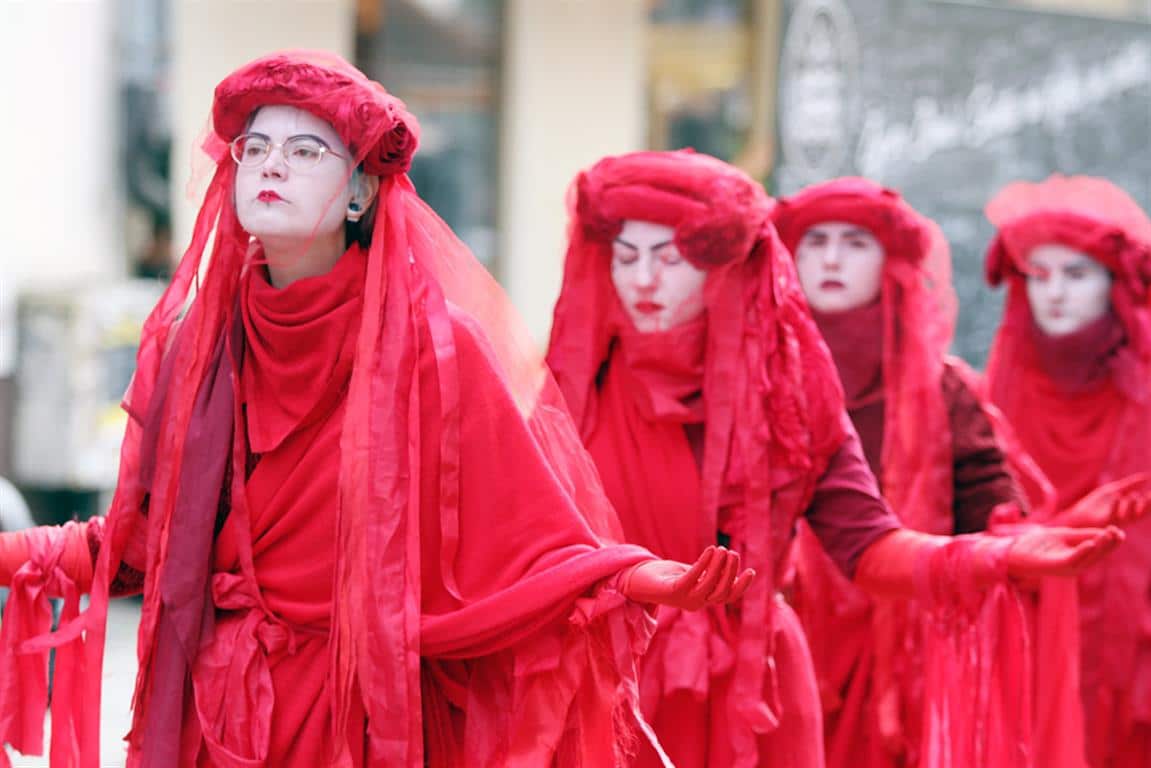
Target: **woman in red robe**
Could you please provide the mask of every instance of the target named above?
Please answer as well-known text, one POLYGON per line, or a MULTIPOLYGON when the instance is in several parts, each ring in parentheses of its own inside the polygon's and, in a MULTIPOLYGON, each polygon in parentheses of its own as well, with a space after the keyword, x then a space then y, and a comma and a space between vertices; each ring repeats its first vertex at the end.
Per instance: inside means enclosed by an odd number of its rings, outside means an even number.
MULTIPOLYGON (((905 526, 929 533, 949 536, 985 530, 994 512, 1006 519, 1017 518, 1025 503, 990 415, 976 394, 973 371, 946 353, 952 339, 956 306, 947 246, 937 226, 907 205, 897 193, 863 178, 843 178, 817 184, 781 201, 772 216, 784 245, 795 255, 799 278, 816 322, 832 354, 845 394, 847 408, 882 492, 905 526)), ((924 696, 923 660, 917 606, 905 601, 874 601, 840 575, 809 532, 800 530, 794 602, 810 639, 825 711, 829 766, 918 766, 924 696)))
MULTIPOLYGON (((1043 182, 1010 184, 989 203, 985 212, 998 231, 987 254, 987 278, 992 285, 1008 283, 1005 313, 992 348, 987 375, 990 396, 1010 420, 1021 443, 1055 485, 1059 518, 1069 522, 1083 511, 1077 502, 1099 485, 1145 475, 1151 468, 1151 223, 1127 194, 1103 179, 1054 176, 1043 182)), ((1080 684, 1086 724, 1087 759, 1092 768, 1143 768, 1151 763, 1151 519, 1142 519, 1129 527, 1126 541, 1110 559, 1086 571, 1079 579, 1081 654, 1080 684)))
MULTIPOLYGON (((972 716, 1016 704, 1025 712, 1024 692, 1009 675, 1025 659, 1006 640, 1020 638, 1019 605, 1003 574, 1070 572, 1113 546, 1119 532, 1030 531, 1016 538, 936 537, 904 529, 882 500, 848 417, 833 363, 806 306, 792 260, 770 222, 772 204, 758 184, 737 169, 705 155, 680 150, 607 157, 578 175, 569 198, 571 218, 563 288, 556 309, 548 358, 621 519, 626 538, 668 558, 718 541, 738 550, 759 575, 738 605, 692 614, 660 608, 658 632, 641 666, 641 707, 679 768, 823 768, 824 758, 820 704, 808 648, 795 614, 777 594, 796 522, 802 515, 846 578, 881 594, 917 594, 933 610, 940 639, 931 675, 941 676, 954 664, 959 685, 940 701, 931 733, 931 753, 944 752, 954 765, 1020 765, 984 759, 1004 742, 1025 750, 1028 731, 1005 717, 986 730, 958 727, 972 716), (972 653, 962 645, 975 618, 993 626, 986 645, 972 653)), ((652 765, 657 757, 645 749, 638 765, 652 765)))
POLYGON ((0 740, 31 754, 41 750, 48 648, 58 648, 52 706, 52 763, 96 767, 102 650, 108 597, 143 592, 138 674, 127 762, 134 766, 610 766, 627 761, 638 725, 634 666, 650 635, 650 615, 636 600, 690 609, 738 597, 751 579, 732 552, 710 546, 691 568, 618 542, 618 526, 553 383, 498 289, 441 220, 418 198, 406 174, 417 143, 418 125, 402 104, 344 61, 328 54, 299 52, 266 56, 236 71, 217 86, 206 150, 217 165, 192 237, 171 286, 145 325, 136 377, 124 403, 131 416, 114 503, 108 518, 0 537, 0 582, 13 587, 0 634, 0 740), (63 627, 48 636, 48 595, 65 597, 63 627), (82 593, 91 593, 90 608, 78 612, 82 593))

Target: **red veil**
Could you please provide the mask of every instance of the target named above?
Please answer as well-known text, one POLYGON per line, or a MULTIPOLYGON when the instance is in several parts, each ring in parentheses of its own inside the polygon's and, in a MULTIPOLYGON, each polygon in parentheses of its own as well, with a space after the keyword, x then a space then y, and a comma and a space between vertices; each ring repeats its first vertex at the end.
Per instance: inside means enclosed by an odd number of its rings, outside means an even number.
MULTIPOLYGON (((569 192, 570 227, 563 286, 556 308, 548 359, 586 441, 596 426, 600 396, 596 385, 615 344, 618 299, 610 279, 611 243, 625 219, 645 220, 673 227, 678 250, 694 265, 708 272, 705 285, 706 327, 702 358, 703 451, 698 508, 658 526, 661 547, 693 551, 715 542, 718 529, 731 531, 732 545, 760 575, 742 600, 724 734, 740 766, 758 765, 757 735, 773 731, 781 716, 775 665, 769 646, 776 608, 772 606, 781 564, 796 519, 808 505, 815 483, 844 439, 842 394, 830 359, 806 307, 791 258, 779 242, 770 220, 771 202, 760 185, 736 169, 709 156, 688 151, 642 152, 603 159, 577 177, 569 192)), ((655 473, 652 465, 635 469, 655 473)))
MULTIPOLYGON (((421 658, 474 659, 513 650, 475 678, 512 698, 463 707, 483 723, 470 755, 428 754, 436 764, 566 765, 611 764, 619 742, 612 733, 611 709, 626 692, 627 669, 647 630, 645 614, 610 590, 590 590, 626 566, 652 557, 639 547, 601 545, 618 526, 547 370, 502 291, 439 217, 420 200, 406 174, 418 141, 419 126, 400 101, 331 53, 298 51, 265 56, 230 75, 215 90, 213 129, 203 147, 217 165, 187 249, 165 294, 144 325, 135 378, 124 404, 133 417, 123 444, 120 474, 86 612, 54 636, 81 679, 72 689, 57 683, 56 694, 69 702, 53 728, 73 740, 52 761, 94 768, 98 757, 99 697, 107 602, 127 573, 145 573, 132 744, 136 749, 150 719, 172 705, 172 691, 161 701, 157 650, 168 641, 195 657, 204 584, 184 583, 185 531, 177 518, 183 465, 198 396, 209 390, 220 341, 234 327, 240 276, 254 256, 231 203, 235 168, 225 143, 240 133, 252 110, 266 104, 293 104, 330 122, 368 174, 381 176, 340 452, 337 547, 328 682, 334 703, 334 743, 344 734, 353 695, 362 695, 368 723, 367 751, 371 764, 422 767, 425 743, 448 718, 421 697, 421 658), (490 458, 467 437, 499 432, 516 457, 490 458), (422 615, 421 591, 435 590, 457 609, 422 615), (606 738, 579 720, 597 708, 608 710, 606 738), (592 652, 563 633, 598 626, 592 652), (427 475, 439 469, 432 486, 438 508, 427 510, 427 475), (534 534, 484 539, 506 526, 534 534), (147 436, 142 424, 153 410, 157 433, 147 436), (421 534, 439 542, 431 563, 421 534), (590 678, 596 691, 581 699, 577 690, 590 678), (439 435, 438 448, 420 446, 424 435, 439 435), (485 423, 478 429, 460 416, 469 412, 485 423), (573 737, 596 747, 570 750, 573 737), (476 551, 487 564, 477 576, 476 551), (503 689, 491 682, 507 671, 503 689), (436 408, 420 402, 431 391, 436 408), (524 546, 501 556, 499 548, 524 546), (420 465, 431 454, 435 467, 420 465), (427 569, 441 577, 430 584, 427 569)), ((232 515, 246 519, 242 470, 232 473, 232 515)), ((234 466, 244 467, 243 440, 235 440, 234 466)), ((158 727, 178 730, 179 717, 158 727)), ((347 765, 346 749, 334 758, 347 765)))
MULTIPOLYGON (((986 214, 998 231, 987 252, 986 275, 990 285, 1009 285, 1004 316, 993 343, 987 370, 989 395, 1011 422, 1021 442, 1054 484, 1059 508, 1064 509, 1104 482, 1149 470, 1151 463, 1151 220, 1128 195, 1104 179, 1055 175, 1040 183, 1017 182, 1006 187, 987 205, 986 214), (1112 275, 1111 315, 1064 339, 1046 340, 1034 323, 1026 293, 1029 254, 1034 247, 1049 243, 1061 244, 1083 252, 1106 267, 1112 275)), ((1144 520, 1132 527, 1121 549, 1079 579, 1083 649, 1082 681, 1089 759, 1093 765, 1144 765, 1151 751, 1151 521, 1144 520), (1129 740, 1136 725, 1144 733, 1141 744, 1129 740), (1123 757, 1137 762, 1104 762, 1123 757)))

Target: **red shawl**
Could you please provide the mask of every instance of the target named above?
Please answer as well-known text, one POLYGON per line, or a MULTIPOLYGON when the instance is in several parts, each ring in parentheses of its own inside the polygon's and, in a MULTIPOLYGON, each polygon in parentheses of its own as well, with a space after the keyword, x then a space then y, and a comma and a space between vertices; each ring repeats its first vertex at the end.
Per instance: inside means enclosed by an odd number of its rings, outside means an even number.
MULTIPOLYGON (((1101 178, 1053 176, 1040 184, 1015 183, 1002 190, 987 206, 987 215, 998 231, 987 253, 987 279, 992 285, 1009 284, 1004 318, 993 343, 987 373, 990 396, 1010 420, 1020 440, 1055 485, 1061 509, 1102 483, 1151 469, 1151 261, 1151 221, 1125 193, 1101 178), (1111 315, 1069 337, 1045 339, 1034 324, 1026 294, 1027 259, 1034 246, 1057 242, 1087 254, 1112 272, 1111 315)), ((1092 765, 1143 766, 1151 759, 1151 556, 1151 519, 1132 526, 1121 549, 1080 579, 1083 702, 1087 723, 1088 758, 1092 765)))
MULTIPOLYGON (((622 569, 652 556, 638 547, 603 545, 618 527, 555 386, 505 296, 444 223, 419 199, 406 175, 419 129, 402 104, 337 56, 297 51, 259 59, 227 77, 216 89, 212 132, 203 146, 217 165, 187 250, 169 288, 145 324, 136 376, 124 405, 133 414, 123 446, 120 477, 94 576, 90 609, 56 635, 61 643, 85 633, 82 681, 66 704, 77 721, 73 755, 84 768, 96 768, 101 667, 107 600, 127 570, 145 574, 131 758, 136 763, 151 734, 173 740, 184 692, 182 671, 212 635, 212 610, 204 610, 208 556, 219 488, 206 481, 180 482, 189 466, 230 463, 227 514, 245 532, 252 518, 245 497, 246 445, 231 413, 234 360, 244 341, 235 313, 241 274, 255 258, 230 202, 235 169, 225 143, 238 134, 255 107, 283 103, 308 110, 331 123, 367 173, 381 176, 340 440, 327 687, 331 697, 333 764, 349 765, 345 729, 359 695, 368 719, 365 752, 371 764, 419 768, 427 759, 438 765, 611 765, 624 745, 613 724, 619 705, 635 699, 631 664, 647 632, 644 612, 600 584, 622 569), (206 439, 218 449, 206 453, 196 448, 206 439)), ((276 441, 280 419, 295 420, 304 406, 287 402, 282 413, 257 424, 257 440, 276 441)))
MULTIPOLYGON (((632 489, 619 508, 630 532, 671 553, 697 551, 723 532, 759 576, 735 613, 714 611, 692 620, 661 614, 661 637, 645 661, 644 694, 668 701, 664 692, 688 692, 709 707, 716 763, 744 768, 773 760, 796 766, 790 753, 765 751, 764 735, 791 729, 785 718, 807 711, 799 700, 779 701, 781 682, 803 668, 808 653, 774 597, 779 569, 793 529, 829 459, 843 441, 842 399, 832 364, 806 308, 790 257, 779 243, 769 219, 771 203, 758 184, 726 163, 690 151, 637 153, 604 159, 579 175, 571 188, 569 240, 562 293, 557 304, 548 358, 585 440, 591 441, 609 476, 618 460, 618 474, 649 473, 658 465, 628 451, 644 447, 673 462, 675 477, 638 481, 626 478, 618 487, 632 489), (621 331, 619 304, 609 274, 611 241, 628 218, 673 226, 677 247, 695 266, 707 270, 704 321, 661 338, 644 339, 621 331), (650 345, 682 344, 676 375, 662 364, 663 383, 653 384, 642 362, 650 345), (701 437, 702 467, 695 468, 684 426, 701 437), (724 672, 731 684, 709 689, 709 679, 724 672), (635 429, 645 411, 658 422, 635 429), (666 499, 667 509, 651 510, 655 499, 666 499), (685 388, 685 366, 696 383, 685 388), (702 390, 702 404, 694 401, 692 389, 702 390), (610 432, 592 435, 610 420, 610 432), (618 421, 600 410, 619 410, 618 421), (663 393, 661 400, 638 393, 663 393), (645 509, 659 517, 645 520, 645 509)), ((802 760, 811 760, 817 749, 807 745, 802 760)), ((681 725, 693 730, 708 724, 691 721, 681 725)))

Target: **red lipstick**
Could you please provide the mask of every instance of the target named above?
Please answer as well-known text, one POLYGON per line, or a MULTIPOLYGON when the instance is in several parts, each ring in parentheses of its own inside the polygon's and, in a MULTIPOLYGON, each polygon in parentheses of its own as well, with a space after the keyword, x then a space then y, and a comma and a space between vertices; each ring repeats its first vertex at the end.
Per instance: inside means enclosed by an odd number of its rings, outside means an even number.
POLYGON ((259 201, 268 203, 273 202, 283 201, 283 198, 276 192, 272 190, 266 189, 260 191, 257 197, 259 201))

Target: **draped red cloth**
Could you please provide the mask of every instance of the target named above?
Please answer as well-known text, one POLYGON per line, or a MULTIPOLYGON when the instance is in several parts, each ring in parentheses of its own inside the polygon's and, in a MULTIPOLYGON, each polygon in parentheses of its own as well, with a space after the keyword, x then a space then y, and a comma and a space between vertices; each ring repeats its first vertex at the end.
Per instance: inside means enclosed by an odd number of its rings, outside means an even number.
MULTIPOLYGON (((682 767, 822 766, 819 712, 807 645, 792 611, 775 594, 796 520, 808 507, 823 474, 849 436, 832 365, 808 312, 790 259, 767 220, 771 205, 759 185, 729 165, 691 151, 638 153, 604 159, 578 176, 568 197, 571 219, 563 288, 557 304, 548 358, 619 512, 628 538, 668 557, 722 540, 731 544, 760 575, 738 606, 688 614, 660 609, 659 630, 642 664, 641 693, 645 710, 672 758, 682 767), (679 252, 706 272, 704 318, 661 334, 638 334, 623 319, 609 274, 610 243, 626 218, 673 226, 679 252)), ((867 541, 890 529, 891 522, 864 534, 867 541)), ((874 497, 859 493, 885 513, 874 497)))
MULTIPOLYGON (((940 535, 982 530, 996 505, 1018 506, 1019 496, 983 408, 945 353, 952 337, 956 307, 948 248, 937 226, 907 205, 896 192, 862 178, 841 178, 810 187, 780 202, 772 216, 785 246, 794 251, 809 228, 827 221, 845 222, 867 229, 885 249, 880 298, 873 304, 844 313, 814 315, 833 356, 846 395, 848 408, 884 494, 907 528, 940 535)), ((833 642, 812 643, 826 718, 828 765, 843 768, 966 764, 962 753, 942 747, 935 736, 957 724, 926 721, 955 686, 978 685, 1001 691, 1012 681, 989 674, 990 666, 973 667, 959 649, 964 643, 976 646, 975 658, 1000 652, 1021 610, 1011 591, 990 596, 983 609, 947 610, 948 619, 930 613, 923 602, 871 598, 840 574, 810 534, 803 532, 796 550, 796 606, 809 636, 843 638, 833 642), (878 726, 878 709, 884 701, 893 702, 900 730, 899 758, 883 741, 878 726), (925 643, 942 652, 951 647, 957 668, 929 667, 925 643), (978 631, 974 633, 955 617, 964 615, 978 631)), ((1010 766, 1029 738, 1000 730, 988 754, 1010 766)), ((1020 673, 1009 664, 999 670, 1009 678, 1020 673)))
POLYGON ((610 544, 619 528, 556 387, 502 292, 449 229, 418 197, 406 176, 419 128, 400 102, 335 55, 294 51, 259 59, 229 76, 217 88, 206 151, 217 164, 188 248, 166 293, 145 324, 136 377, 124 403, 132 417, 123 446, 120 477, 96 566, 89 608, 47 641, 58 645, 82 637, 83 666, 74 681, 56 681, 62 721, 76 724, 65 765, 97 765, 100 674, 108 597, 141 573, 144 580, 134 724, 128 741, 130 765, 185 765, 192 755, 211 765, 271 765, 298 749, 322 755, 314 764, 408 766, 576 766, 622 764, 633 749, 638 710, 634 663, 650 636, 650 617, 612 588, 614 575, 653 556, 641 547, 610 544), (258 259, 230 204, 235 169, 225 147, 255 108, 267 104, 297 105, 330 122, 368 173, 382 176, 369 248, 347 253, 332 274, 280 297, 258 281, 258 259))
MULTIPOLYGON (((986 213, 998 231, 987 253, 987 274, 990 284, 1008 283, 1005 314, 992 346, 987 373, 990 396, 1010 420, 1021 443, 1055 484, 1058 508, 1063 509, 1100 484, 1148 470, 1151 442, 1151 221, 1125 193, 1103 179, 1054 176, 1038 184, 1010 184, 988 204, 986 213), (1026 294, 1029 251, 1044 243, 1057 243, 1079 250, 1107 267, 1112 276, 1111 314, 1069 336, 1046 339, 1034 324, 1026 294)), ((1127 538, 1116 553, 1080 577, 1081 689, 1086 725, 1087 759, 1092 768, 1139 767, 1151 763, 1151 521, 1143 520, 1127 529, 1127 538)))

